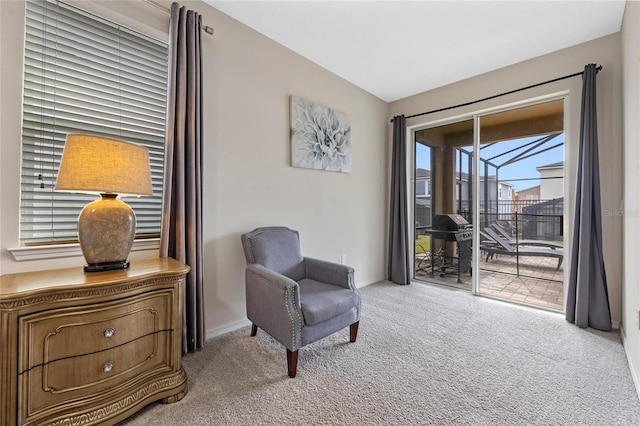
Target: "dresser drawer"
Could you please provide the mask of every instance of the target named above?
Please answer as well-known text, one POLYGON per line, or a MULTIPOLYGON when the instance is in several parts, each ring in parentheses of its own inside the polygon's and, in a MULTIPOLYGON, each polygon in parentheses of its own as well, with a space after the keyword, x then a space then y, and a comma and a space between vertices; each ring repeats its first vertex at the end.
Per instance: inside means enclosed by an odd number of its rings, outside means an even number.
POLYGON ((171 325, 168 321, 172 300, 171 291, 159 291, 130 298, 110 304, 89 305, 77 308, 68 308, 38 313, 19 318, 22 348, 19 368, 20 372, 52 362, 108 350, 161 331, 170 329, 171 325))
POLYGON ((171 354, 169 349, 172 344, 173 332, 163 331, 140 338, 126 344, 107 350, 85 355, 62 359, 37 366, 21 375, 19 381, 19 391, 23 402, 21 415, 24 420, 40 415, 42 411, 54 410, 59 406, 76 401, 103 397, 107 394, 141 378, 161 374, 171 370, 171 354))

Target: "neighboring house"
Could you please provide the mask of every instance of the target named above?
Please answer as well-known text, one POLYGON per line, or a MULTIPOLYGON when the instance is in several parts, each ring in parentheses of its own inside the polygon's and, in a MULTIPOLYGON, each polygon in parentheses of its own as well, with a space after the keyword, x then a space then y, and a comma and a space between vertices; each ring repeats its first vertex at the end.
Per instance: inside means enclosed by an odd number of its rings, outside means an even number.
POLYGON ((480 211, 489 215, 488 220, 494 220, 498 219, 507 220, 512 212, 512 208, 514 193, 514 186, 508 182, 500 181, 496 181, 496 175, 490 175, 486 181, 488 186, 484 192, 485 178, 480 178, 480 192, 479 197, 482 210, 480 211), (489 200, 485 204, 485 198, 489 200))
MULTIPOLYGON (((415 220, 422 226, 429 226, 431 222, 431 171, 421 168, 417 168, 415 172, 415 201, 416 205, 415 220)), ((489 186, 486 195, 490 202, 485 206, 483 202, 485 198, 485 193, 481 188, 480 198, 483 208, 487 208, 492 213, 511 213, 511 204, 514 198, 514 186, 507 182, 499 181, 496 187, 496 175, 491 175, 488 179, 489 186)), ((456 173, 456 198, 457 212, 467 212, 470 198, 469 174, 465 173, 456 173)), ((484 188, 484 177, 480 179, 480 187, 484 188)))
POLYGON ((431 198, 431 174, 430 170, 426 170, 421 168, 417 168, 415 172, 415 194, 416 198, 431 198))
POLYGON ((426 170, 418 167, 415 171, 415 216, 416 226, 430 226, 432 214, 431 205, 431 174, 430 170, 426 170))
POLYGON ((564 196, 564 162, 559 162, 535 168, 540 174, 541 181, 540 186, 540 200, 551 200, 565 197, 564 196))
POLYGON ((551 240, 562 240, 563 235, 562 217, 564 213, 564 162, 557 162, 535 168, 540 174, 540 185, 519 193, 518 211, 523 214, 525 218, 529 218, 524 225, 524 235, 528 238, 535 238, 551 240), (537 220, 544 215, 545 220, 537 220), (526 200, 523 195, 531 197, 526 200))
POLYGON ((513 203, 515 191, 514 190, 514 185, 506 182, 498 181, 498 220, 509 220, 513 209, 513 203))
POLYGON ((540 185, 536 185, 536 186, 525 189, 517 192, 517 200, 521 203, 537 201, 541 200, 540 193, 540 185))
POLYGON ((513 191, 514 186, 511 184, 507 182, 499 181, 498 184, 498 195, 497 199, 500 201, 509 201, 513 200, 514 189, 513 191))
MULTIPOLYGON (((505 213, 509 211, 509 206, 514 196, 514 186, 508 182, 502 181, 496 181, 496 175, 491 175, 486 179, 483 177, 480 178, 480 188, 479 199, 483 210, 490 213, 505 213), (485 181, 487 185, 485 192, 485 181), (486 199, 489 203, 484 203, 486 199)), ((471 198, 469 195, 470 193, 469 177, 467 173, 463 173, 461 177, 457 179, 457 183, 460 188, 462 200, 466 206, 471 198)))
POLYGON ((564 162, 559 162, 535 168, 540 174, 541 180, 540 184, 517 192, 517 200, 523 204, 532 204, 530 202, 555 199, 564 197, 564 190, 563 186, 564 178, 564 162))

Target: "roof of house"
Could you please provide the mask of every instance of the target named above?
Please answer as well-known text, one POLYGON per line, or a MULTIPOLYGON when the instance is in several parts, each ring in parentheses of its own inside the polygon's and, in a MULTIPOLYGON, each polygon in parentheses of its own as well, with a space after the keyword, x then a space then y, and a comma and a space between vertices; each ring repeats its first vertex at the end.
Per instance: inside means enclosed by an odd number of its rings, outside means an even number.
POLYGON ((536 185, 525 189, 519 190, 518 193, 520 193, 532 191, 537 190, 539 191, 540 187, 540 185, 536 185))
POLYGON ((550 164, 537 167, 536 166, 536 170, 547 169, 556 168, 560 168, 564 167, 564 163, 563 161, 561 162, 552 163, 550 164))
POLYGON ((430 177, 431 172, 428 170, 421 168, 416 168, 415 175, 416 178, 419 178, 430 177))

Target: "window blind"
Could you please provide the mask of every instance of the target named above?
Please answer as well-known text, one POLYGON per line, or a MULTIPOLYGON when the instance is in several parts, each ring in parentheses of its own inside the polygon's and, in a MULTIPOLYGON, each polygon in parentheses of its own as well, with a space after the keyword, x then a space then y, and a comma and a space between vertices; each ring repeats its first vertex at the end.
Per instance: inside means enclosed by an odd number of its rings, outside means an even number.
POLYGON ((77 218, 82 208, 96 196, 53 192, 67 133, 80 133, 119 139, 144 146, 149 150, 153 191, 153 197, 123 198, 133 209, 137 218, 136 238, 159 235, 161 222, 168 58, 168 45, 60 2, 28 0, 26 4, 26 22, 23 107, 20 236, 22 245, 33 245, 77 241, 77 218))

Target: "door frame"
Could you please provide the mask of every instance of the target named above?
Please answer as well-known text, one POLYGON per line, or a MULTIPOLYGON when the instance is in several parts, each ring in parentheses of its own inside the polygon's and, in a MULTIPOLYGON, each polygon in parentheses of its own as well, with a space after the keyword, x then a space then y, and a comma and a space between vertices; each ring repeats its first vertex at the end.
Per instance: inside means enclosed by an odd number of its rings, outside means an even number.
MULTIPOLYGON (((570 124, 570 94, 569 89, 544 95, 530 98, 442 118, 410 125, 406 129, 406 137, 412 149, 406 149, 407 179, 407 193, 411 195, 407 199, 407 209, 409 216, 409 223, 415 224, 414 208, 415 204, 415 150, 416 138, 414 134, 418 131, 433 128, 468 120, 474 119, 474 152, 479 152, 480 133, 479 122, 481 117, 488 115, 556 100, 563 100, 564 114, 563 122, 564 144, 564 161, 565 165, 563 173, 564 181, 565 207, 563 217, 563 226, 566 231, 563 238, 565 265, 571 254, 571 248, 569 244, 573 230, 569 225, 570 212, 574 202, 571 188, 575 183, 567 166, 571 153, 572 144, 567 142, 571 140, 570 124)), ((473 213, 473 223, 479 223, 480 215, 478 206, 479 200, 480 180, 477 171, 480 166, 480 159, 479 155, 474 155, 473 166, 472 200, 474 204, 473 213)), ((490 297, 479 292, 479 274, 472 274, 471 294, 490 297)), ((479 253, 479 227, 473 226, 472 253, 479 253)), ((563 281, 563 298, 566 302, 567 283, 569 278, 569 268, 564 268, 563 281)), ((411 281, 414 281, 415 267, 415 249, 414 244, 409 244, 409 254, 412 260, 413 270, 411 281)), ((472 263, 473 270, 479 271, 479 256, 473 256, 472 263)), ((411 226, 409 232, 409 241, 415 241, 415 226, 411 226)))

